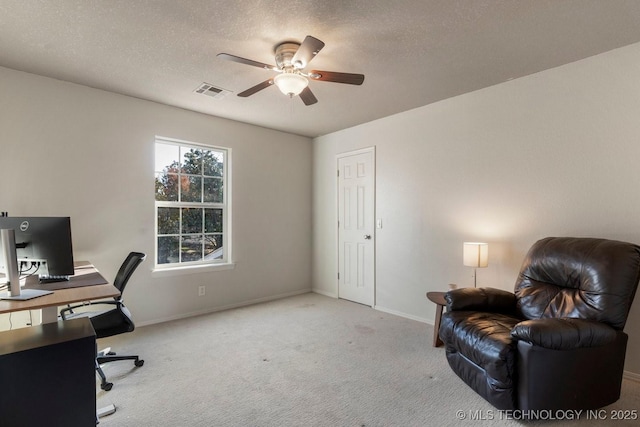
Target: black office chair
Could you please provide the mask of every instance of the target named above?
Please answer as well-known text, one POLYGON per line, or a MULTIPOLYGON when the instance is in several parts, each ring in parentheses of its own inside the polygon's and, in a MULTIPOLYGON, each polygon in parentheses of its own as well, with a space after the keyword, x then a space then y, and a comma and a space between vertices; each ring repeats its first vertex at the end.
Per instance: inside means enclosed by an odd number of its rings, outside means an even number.
MULTIPOLYGON (((145 253, 131 252, 124 261, 115 278, 113 284, 120 292, 120 296, 114 297, 114 301, 95 301, 68 307, 60 311, 61 319, 66 320, 79 317, 89 317, 98 338, 97 339, 134 331, 135 327, 129 311, 123 302, 122 295, 128 281, 138 266, 146 257, 145 253), (102 311, 93 311, 73 312, 79 308, 91 305, 110 305, 116 307, 102 311)), ((144 361, 137 356, 118 356, 108 348, 97 353, 96 370, 101 379, 101 388, 106 391, 110 390, 114 384, 107 382, 104 372, 99 365, 110 362, 124 360, 133 360, 136 367, 143 366, 144 361)))

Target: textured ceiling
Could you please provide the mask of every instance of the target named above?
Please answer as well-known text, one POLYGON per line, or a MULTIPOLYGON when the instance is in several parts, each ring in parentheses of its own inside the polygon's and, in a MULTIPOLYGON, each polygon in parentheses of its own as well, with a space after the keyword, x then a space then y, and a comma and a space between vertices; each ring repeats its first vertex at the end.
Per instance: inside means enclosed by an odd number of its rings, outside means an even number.
POLYGON ((640 41, 640 1, 604 0, 365 0, 247 0, 225 1, 197 0, 0 0, 0 66, 11 68, 305 136, 318 136, 557 66, 640 41), (327 44, 308 68, 366 74, 363 86, 313 81, 309 85, 320 102, 307 107, 297 98, 289 99, 272 86, 246 99, 235 95, 273 76, 273 72, 219 59, 216 54, 225 52, 274 65, 273 47, 284 40, 302 41, 306 35, 312 35, 327 44), (218 100, 193 92, 203 81, 233 92, 218 100))

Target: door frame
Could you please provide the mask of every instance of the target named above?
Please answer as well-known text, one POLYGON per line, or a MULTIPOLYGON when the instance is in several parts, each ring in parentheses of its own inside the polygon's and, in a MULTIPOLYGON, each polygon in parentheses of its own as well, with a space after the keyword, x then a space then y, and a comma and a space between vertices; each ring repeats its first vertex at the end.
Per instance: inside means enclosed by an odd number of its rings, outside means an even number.
MULTIPOLYGON (((349 157, 355 155, 367 153, 371 153, 372 157, 373 189, 373 211, 372 215, 374 223, 373 226, 373 267, 372 308, 376 307, 376 255, 377 238, 376 215, 376 181, 377 177, 376 162, 376 146, 372 146, 336 154, 335 158, 335 170, 339 172, 339 162, 341 158, 349 157)), ((340 252, 340 231, 338 223, 339 213, 339 177, 337 172, 335 178, 335 187, 336 191, 335 198, 335 213, 334 224, 336 224, 336 245, 335 247, 336 271, 334 276, 336 281, 336 296, 340 300, 340 282, 339 278, 340 252)))

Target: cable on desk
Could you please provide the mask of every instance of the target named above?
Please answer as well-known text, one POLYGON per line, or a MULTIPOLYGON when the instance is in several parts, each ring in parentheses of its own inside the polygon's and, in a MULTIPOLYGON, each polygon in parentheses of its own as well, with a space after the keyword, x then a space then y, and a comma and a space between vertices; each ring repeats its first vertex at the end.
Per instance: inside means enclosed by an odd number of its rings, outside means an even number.
POLYGON ((36 274, 40 268, 40 263, 35 264, 37 263, 32 262, 30 267, 25 270, 20 269, 22 270, 19 271, 20 279, 25 279, 36 274), (32 269, 34 268, 35 266, 35 271, 32 272, 23 276, 20 276, 24 273, 28 272, 32 269))

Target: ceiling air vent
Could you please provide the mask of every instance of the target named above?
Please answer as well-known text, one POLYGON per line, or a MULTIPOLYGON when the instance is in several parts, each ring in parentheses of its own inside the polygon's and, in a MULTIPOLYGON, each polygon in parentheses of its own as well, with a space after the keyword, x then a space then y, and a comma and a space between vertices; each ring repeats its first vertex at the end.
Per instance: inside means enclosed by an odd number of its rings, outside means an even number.
POLYGON ((220 99, 226 96, 230 91, 212 85, 208 83, 202 83, 199 87, 194 90, 195 93, 202 94, 213 98, 220 99))

